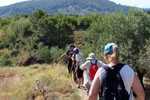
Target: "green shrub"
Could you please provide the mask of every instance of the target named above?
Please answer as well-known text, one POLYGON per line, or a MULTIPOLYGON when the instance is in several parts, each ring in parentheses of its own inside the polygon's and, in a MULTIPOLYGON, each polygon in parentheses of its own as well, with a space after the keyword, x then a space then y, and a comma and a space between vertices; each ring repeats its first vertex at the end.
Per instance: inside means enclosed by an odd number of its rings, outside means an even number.
MULTIPOLYGON (((56 61, 57 58, 64 53, 64 50, 63 49, 59 49, 56 45, 56 47, 51 47, 50 49, 52 62, 56 61)), ((64 58, 60 61, 60 63, 65 64, 67 62, 67 58, 66 57, 64 58)))
POLYGON ((48 46, 43 46, 41 43, 40 45, 39 43, 38 48, 36 52, 36 55, 35 55, 38 60, 41 60, 45 62, 45 63, 49 63, 51 61, 51 57, 50 48, 49 50, 48 46))
POLYGON ((8 58, 10 58, 10 55, 8 53, 4 53, 2 56, 2 60, 0 62, 0 66, 8 66, 12 65, 12 61, 8 58))
MULTIPOLYGON (((39 60, 41 60, 45 62, 46 63, 54 63, 59 56, 64 53, 64 50, 57 47, 58 46, 54 47, 51 47, 49 50, 48 46, 44 46, 41 44, 38 45, 38 51, 37 49, 35 57, 39 60)), ((59 62, 65 64, 67 62, 67 58, 66 57, 59 62)))

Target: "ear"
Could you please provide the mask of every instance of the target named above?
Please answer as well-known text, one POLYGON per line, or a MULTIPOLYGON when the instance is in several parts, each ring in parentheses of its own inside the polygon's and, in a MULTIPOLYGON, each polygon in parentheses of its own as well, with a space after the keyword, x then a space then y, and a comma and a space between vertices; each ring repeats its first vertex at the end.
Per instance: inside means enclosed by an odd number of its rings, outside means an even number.
POLYGON ((107 65, 109 62, 108 55, 106 54, 105 53, 104 57, 106 61, 107 65))
POLYGON ((104 54, 105 59, 107 62, 108 58, 108 55, 106 54, 104 54))

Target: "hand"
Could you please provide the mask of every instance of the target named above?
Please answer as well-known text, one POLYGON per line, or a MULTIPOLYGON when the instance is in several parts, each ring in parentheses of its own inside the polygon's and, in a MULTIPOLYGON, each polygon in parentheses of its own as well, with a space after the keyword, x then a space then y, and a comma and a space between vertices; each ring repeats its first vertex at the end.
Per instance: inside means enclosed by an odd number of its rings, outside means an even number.
POLYGON ((58 62, 58 60, 55 60, 56 65, 58 62))

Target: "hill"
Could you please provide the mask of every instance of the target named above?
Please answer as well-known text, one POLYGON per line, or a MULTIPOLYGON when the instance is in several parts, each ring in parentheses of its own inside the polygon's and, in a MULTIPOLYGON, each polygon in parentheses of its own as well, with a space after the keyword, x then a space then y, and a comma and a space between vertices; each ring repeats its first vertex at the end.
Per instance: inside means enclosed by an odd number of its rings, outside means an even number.
POLYGON ((32 1, 27 1, 14 4, 8 6, 0 7, 0 17, 9 17, 14 15, 15 14, 23 13, 27 14, 31 14, 32 13, 38 9, 41 9, 45 11, 50 14, 55 14, 59 13, 68 14, 78 14, 83 15, 95 13, 102 13, 102 14, 106 13, 110 13, 115 11, 120 10, 124 12, 127 12, 130 7, 126 6, 123 6, 119 4, 117 4, 111 1, 107 0, 30 0, 32 1))

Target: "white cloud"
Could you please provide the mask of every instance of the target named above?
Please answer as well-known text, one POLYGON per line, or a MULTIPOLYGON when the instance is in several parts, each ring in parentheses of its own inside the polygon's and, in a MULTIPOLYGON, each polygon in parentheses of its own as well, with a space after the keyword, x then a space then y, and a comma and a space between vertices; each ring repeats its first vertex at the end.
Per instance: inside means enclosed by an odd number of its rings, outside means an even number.
POLYGON ((111 1, 115 1, 113 2, 119 3, 123 5, 136 6, 136 7, 147 8, 149 7, 150 9, 150 0, 109 0, 111 1))
POLYGON ((0 6, 4 6, 16 3, 17 2, 28 1, 26 0, 0 0, 0 6))

